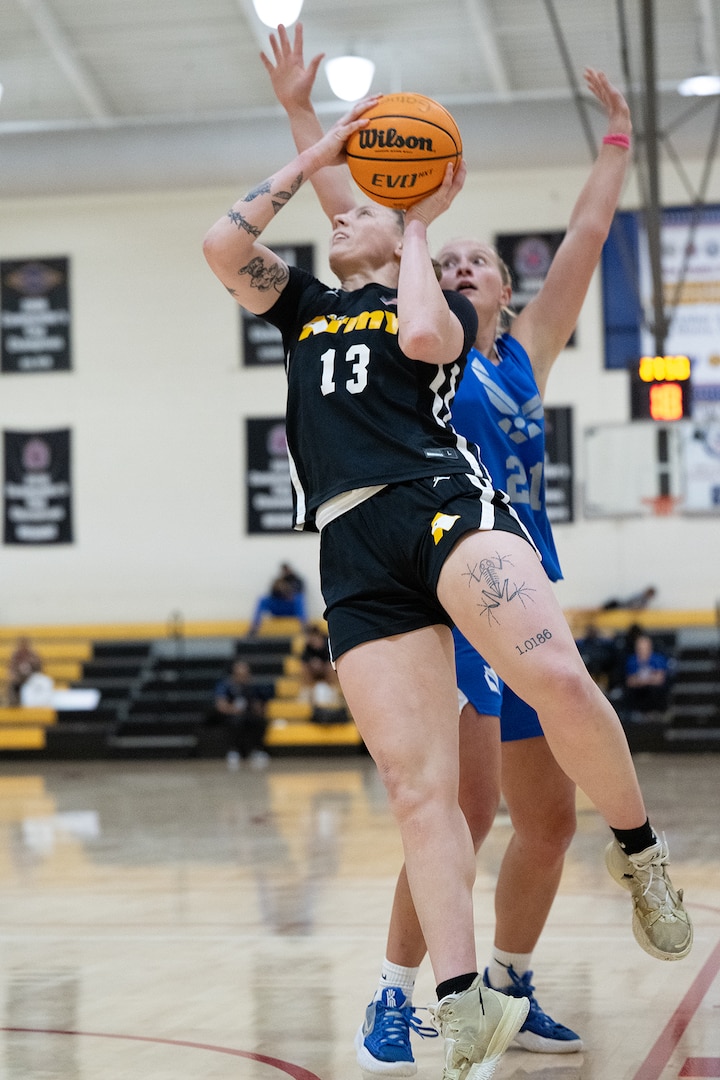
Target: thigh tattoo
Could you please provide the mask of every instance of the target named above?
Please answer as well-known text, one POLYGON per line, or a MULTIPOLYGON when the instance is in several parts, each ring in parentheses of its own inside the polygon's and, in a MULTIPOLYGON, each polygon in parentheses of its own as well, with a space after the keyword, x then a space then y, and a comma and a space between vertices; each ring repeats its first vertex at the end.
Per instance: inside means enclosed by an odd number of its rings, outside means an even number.
POLYGON ((467 564, 467 570, 461 575, 467 578, 469 588, 473 588, 476 593, 479 586, 479 598, 477 603, 481 616, 486 616, 489 624, 499 623, 496 613, 502 605, 518 601, 525 608, 528 603, 534 603, 532 595, 536 590, 525 583, 511 579, 510 572, 513 566, 512 559, 497 552, 495 556, 481 560, 473 565, 467 564))
POLYGON ((521 655, 531 651, 548 641, 553 637, 552 632, 548 629, 544 629, 530 637, 520 644, 515 645, 517 652, 521 655))

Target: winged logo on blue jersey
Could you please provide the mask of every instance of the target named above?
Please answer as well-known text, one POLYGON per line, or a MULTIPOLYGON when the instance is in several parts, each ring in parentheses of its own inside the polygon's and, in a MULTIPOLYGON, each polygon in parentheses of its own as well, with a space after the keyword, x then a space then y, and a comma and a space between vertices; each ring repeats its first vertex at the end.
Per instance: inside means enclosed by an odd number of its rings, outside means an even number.
POLYGON ((475 358, 470 365, 470 369, 484 387, 491 402, 498 411, 504 414, 503 418, 498 422, 501 429, 514 443, 521 443, 542 434, 542 427, 535 421, 543 418, 543 406, 541 397, 538 393, 521 405, 494 382, 490 373, 484 367, 479 359, 475 358))

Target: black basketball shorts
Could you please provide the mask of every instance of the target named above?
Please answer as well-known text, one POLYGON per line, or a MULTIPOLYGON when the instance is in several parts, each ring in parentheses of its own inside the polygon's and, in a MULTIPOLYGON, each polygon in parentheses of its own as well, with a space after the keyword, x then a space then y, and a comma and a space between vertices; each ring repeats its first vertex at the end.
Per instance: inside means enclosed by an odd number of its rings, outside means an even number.
POLYGON ((437 584, 444 561, 463 534, 478 529, 512 532, 530 541, 522 525, 506 503, 506 495, 478 487, 473 478, 461 473, 449 476, 427 477, 389 486, 323 527, 320 540, 320 577, 333 660, 359 644, 438 624, 453 625, 436 596, 437 584))

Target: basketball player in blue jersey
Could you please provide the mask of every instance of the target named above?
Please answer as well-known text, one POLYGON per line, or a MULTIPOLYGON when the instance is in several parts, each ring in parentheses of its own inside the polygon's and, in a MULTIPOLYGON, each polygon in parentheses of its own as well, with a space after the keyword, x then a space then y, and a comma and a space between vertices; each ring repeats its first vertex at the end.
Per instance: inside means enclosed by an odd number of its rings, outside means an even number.
POLYGON ((258 239, 302 183, 344 163, 344 141, 362 125, 363 102, 232 207, 207 233, 204 250, 212 270, 241 305, 281 328, 287 356, 289 447, 298 526, 321 530, 320 573, 332 652, 345 699, 382 778, 402 836, 407 882, 438 988, 433 1020, 446 1042, 444 1080, 476 1080, 493 1075, 498 1060, 523 1024, 531 1005, 527 995, 504 995, 485 985, 477 970, 472 904, 475 865, 472 834, 458 801, 459 759, 456 675, 451 625, 457 625, 470 642, 537 712, 549 745, 565 772, 577 781, 613 830, 637 916, 650 906, 656 954, 669 958, 689 952, 692 928, 665 869, 666 855, 650 827, 625 737, 614 711, 586 671, 533 544, 504 492, 494 488, 472 444, 448 423, 453 394, 479 327, 473 305, 457 292, 442 292, 427 247, 427 227, 449 206, 463 185, 464 169, 448 169, 441 189, 406 212, 403 229, 397 213, 375 204, 348 207, 334 215, 329 262, 341 288, 329 286, 285 263, 258 239))

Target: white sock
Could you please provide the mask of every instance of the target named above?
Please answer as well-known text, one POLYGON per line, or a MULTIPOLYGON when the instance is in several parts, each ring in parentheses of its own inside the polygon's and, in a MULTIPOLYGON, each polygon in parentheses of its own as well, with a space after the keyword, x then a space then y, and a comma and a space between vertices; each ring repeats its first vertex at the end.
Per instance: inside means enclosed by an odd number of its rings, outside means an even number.
POLYGON ((532 958, 532 953, 520 954, 502 951, 494 947, 491 960, 488 966, 488 979, 492 988, 500 990, 511 985, 507 972, 511 965, 516 974, 521 977, 529 970, 532 958))
POLYGON ((403 990, 408 1004, 412 1004, 412 995, 419 967, 405 967, 391 963, 386 957, 383 962, 381 974, 374 1000, 379 1000, 383 990, 389 986, 396 986, 403 990))

